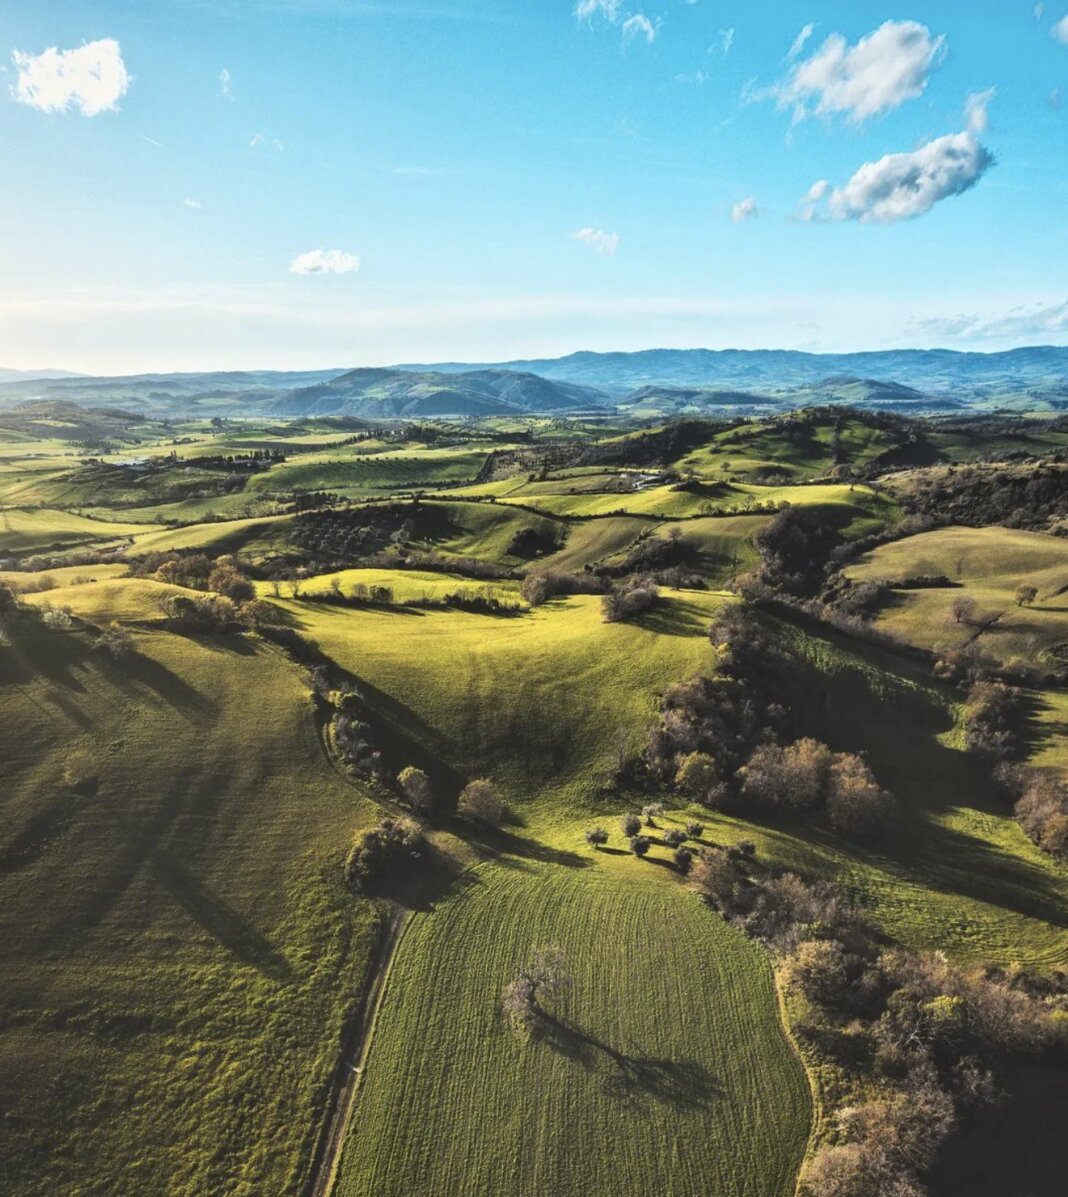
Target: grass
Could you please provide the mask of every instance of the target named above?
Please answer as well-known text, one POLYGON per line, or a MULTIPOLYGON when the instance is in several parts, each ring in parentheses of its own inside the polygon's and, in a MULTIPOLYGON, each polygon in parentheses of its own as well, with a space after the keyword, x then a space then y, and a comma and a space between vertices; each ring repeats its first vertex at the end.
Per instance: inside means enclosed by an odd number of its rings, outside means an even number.
POLYGON ((975 641, 984 652, 1002 661, 1018 660, 1040 665, 1055 665, 1054 653, 1068 644, 1068 541, 1045 534, 992 527, 982 528, 953 527, 920 534, 887 544, 862 557, 845 572, 856 581, 897 582, 920 575, 948 578, 952 585, 935 589, 896 590, 893 604, 880 615, 879 624, 918 646, 939 652, 975 641), (1014 592, 1021 583, 1035 584, 1039 593, 1035 604, 1024 609, 1016 605, 1014 592), (952 616, 953 602, 963 597, 975 601, 975 619, 958 623, 952 616))
POLYGON ((243 640, 189 640, 161 632, 136 634, 140 657, 120 669, 89 649, 84 636, 20 627, 13 647, 0 649, 2 788, 0 792, 0 1106, 5 1195, 158 1192, 258 1194, 296 1191, 301 1184, 342 1024, 362 975, 377 917, 369 902, 356 903, 340 886, 340 856, 369 807, 325 765, 299 678, 279 654, 243 640))
POLYGON ((0 511, 0 554, 8 555, 33 553, 79 545, 103 544, 129 537, 145 530, 144 526, 133 523, 91 519, 74 513, 56 510, 7 508, 0 511))
POLYGON ((590 861, 537 864, 518 855, 480 868, 407 930, 392 972, 342 1168, 338 1197, 392 1197, 407 1194, 507 1193, 511 1195, 648 1194, 786 1195, 791 1192, 809 1128, 809 1096, 804 1074, 779 1025, 769 965, 758 949, 721 923, 679 887, 641 876, 661 871, 630 857, 625 869, 585 867, 590 861), (553 1021, 543 1039, 520 1043, 505 1025, 499 1007, 500 989, 540 943, 558 943, 566 953, 574 987, 552 1010, 553 1021))

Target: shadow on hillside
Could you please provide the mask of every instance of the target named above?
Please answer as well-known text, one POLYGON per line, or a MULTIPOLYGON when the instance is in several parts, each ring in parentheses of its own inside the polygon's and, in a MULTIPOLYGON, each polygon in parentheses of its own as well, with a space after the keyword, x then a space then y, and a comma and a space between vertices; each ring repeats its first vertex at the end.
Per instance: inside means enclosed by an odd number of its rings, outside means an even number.
POLYGON ((150 860, 156 875, 193 919, 239 960, 256 968, 265 975, 283 984, 293 983, 295 975, 288 961, 253 924, 196 878, 166 849, 157 846, 150 854, 150 860))
POLYGON ((477 827, 466 823, 455 830, 458 835, 465 839, 486 858, 492 857, 505 866, 528 861, 574 868, 588 868, 594 863, 590 858, 574 851, 556 848, 538 841, 521 836, 502 828, 477 827))
POLYGON ((121 661, 117 661, 104 652, 99 657, 102 670, 109 681, 118 688, 141 687, 152 692, 155 696, 178 711, 191 717, 205 719, 213 715, 218 709, 216 703, 203 695, 166 666, 152 657, 139 653, 121 661))
POLYGON ((690 638, 702 635, 706 632, 710 619, 708 611, 697 605, 679 600, 662 601, 653 609, 634 619, 627 621, 638 627, 656 634, 690 638))
POLYGON ((625 1102, 637 1102, 649 1098, 681 1110, 696 1110, 725 1097, 726 1093, 702 1063, 692 1059, 676 1060, 650 1056, 640 1052, 624 1052, 615 1048, 582 1029, 543 1012, 539 1020, 539 1040, 555 1051, 590 1071, 604 1072, 605 1089, 613 1096, 625 1102))

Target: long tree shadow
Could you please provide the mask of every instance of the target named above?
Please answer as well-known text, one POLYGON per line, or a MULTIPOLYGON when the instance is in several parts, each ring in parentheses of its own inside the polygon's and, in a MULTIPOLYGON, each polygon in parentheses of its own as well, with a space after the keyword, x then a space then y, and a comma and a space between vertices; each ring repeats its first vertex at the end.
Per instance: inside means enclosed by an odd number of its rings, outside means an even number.
POLYGON ((118 662, 106 654, 100 654, 101 666, 108 680, 118 688, 141 687, 150 691, 158 698, 182 713, 203 719, 210 717, 217 711, 217 704, 202 694, 178 675, 153 657, 139 653, 118 662))
POLYGON ((573 1060, 589 1071, 602 1071, 602 1065, 608 1065, 604 1080, 606 1091, 624 1102, 639 1102, 644 1099, 651 1099, 671 1106, 678 1110, 697 1110, 726 1097, 726 1092, 703 1064, 693 1059, 672 1059, 651 1056, 639 1051, 623 1052, 586 1031, 543 1011, 538 1020, 538 1038, 553 1050, 573 1060))
POLYGON ((296 978, 290 963, 252 923, 233 907, 213 893, 166 849, 156 846, 148 856, 156 875, 188 913, 238 959, 284 985, 292 983, 296 978))

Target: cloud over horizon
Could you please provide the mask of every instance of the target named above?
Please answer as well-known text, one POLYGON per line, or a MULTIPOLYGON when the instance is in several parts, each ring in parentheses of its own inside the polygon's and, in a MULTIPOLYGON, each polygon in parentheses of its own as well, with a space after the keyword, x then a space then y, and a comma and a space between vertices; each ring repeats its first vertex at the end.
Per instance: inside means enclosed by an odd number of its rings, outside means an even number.
POLYGON ((595 248, 600 253, 607 256, 613 256, 616 252, 621 241, 620 235, 615 232, 609 233, 604 230, 591 227, 584 227, 571 234, 572 239, 595 248))
POLYGON ((37 56, 16 49, 11 56, 18 75, 10 90, 17 101, 46 113, 65 112, 76 109, 88 118, 116 109, 119 101, 128 91, 131 81, 122 57, 120 45, 115 39, 109 38, 86 43, 76 49, 62 50, 52 46, 37 56))
POLYGON ((319 275, 326 274, 345 275, 357 272, 360 268, 361 263, 358 256, 338 249, 315 249, 298 255, 292 259, 289 269, 290 273, 301 275, 319 275))

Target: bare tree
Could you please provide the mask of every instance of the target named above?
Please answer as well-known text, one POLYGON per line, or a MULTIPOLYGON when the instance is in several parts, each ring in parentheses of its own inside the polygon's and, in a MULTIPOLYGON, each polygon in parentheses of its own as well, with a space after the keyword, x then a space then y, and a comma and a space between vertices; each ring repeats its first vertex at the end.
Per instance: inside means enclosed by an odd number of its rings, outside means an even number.
POLYGON ((477 779, 470 782, 459 795, 458 811, 461 815, 475 822, 493 826, 499 825, 503 814, 503 803, 497 788, 493 782, 487 779, 477 779))
POLYGON ((545 1013, 542 1003, 557 996, 569 987, 571 982, 563 950, 558 946, 539 946, 533 953, 527 966, 520 971, 516 978, 505 985, 502 991, 502 1006, 515 1032, 524 1037, 533 1034, 545 1013))

